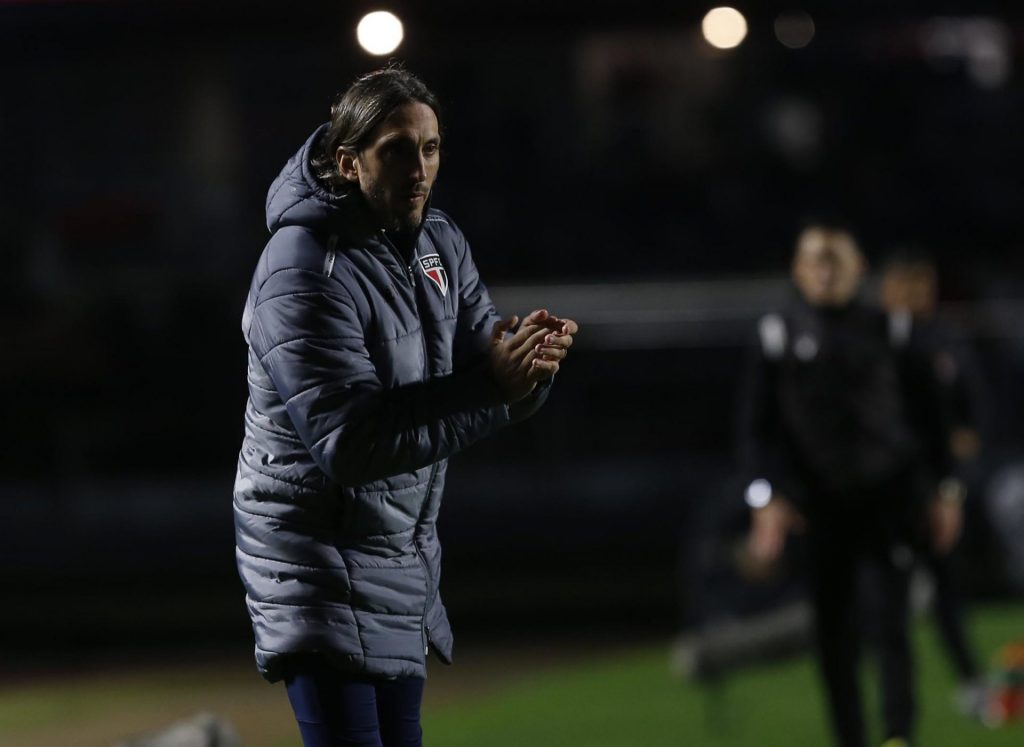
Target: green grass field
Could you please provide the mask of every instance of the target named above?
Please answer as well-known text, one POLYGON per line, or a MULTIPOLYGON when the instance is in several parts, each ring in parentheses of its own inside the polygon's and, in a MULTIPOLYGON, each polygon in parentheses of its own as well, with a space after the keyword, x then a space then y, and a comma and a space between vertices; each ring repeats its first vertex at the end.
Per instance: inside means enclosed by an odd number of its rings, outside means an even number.
MULTIPOLYGON (((428 714, 424 724, 432 744, 447 747, 540 747, 574 745, 593 747, 677 747, 684 745, 818 746, 828 743, 821 696, 812 662, 807 659, 747 671, 707 689, 682 684, 669 674, 664 650, 659 648, 565 671, 552 672, 470 704, 440 709, 428 714)), ((950 698, 953 683, 930 629, 918 629, 916 647, 919 657, 919 696, 921 703, 920 745, 979 747, 1024 744, 1024 725, 993 731, 962 717, 951 709, 950 698)), ((1019 608, 991 609, 976 615, 974 634, 980 651, 989 653, 1008 640, 1024 637, 1024 612, 1019 608)), ((873 686, 873 672, 869 666, 864 677, 865 693, 873 720, 877 723, 877 691, 873 686)))
MULTIPOLYGON (((828 743, 815 672, 809 659, 802 659, 742 672, 708 689, 684 684, 669 674, 667 644, 648 644, 638 648, 601 653, 576 647, 563 655, 558 650, 466 651, 458 667, 432 667, 425 708, 426 745, 433 747, 659 747, 735 745, 819 747, 828 743)), ((142 733, 203 710, 223 715, 236 725, 246 747, 295 747, 299 744, 282 689, 263 684, 245 662, 195 663, 0 685, 0 744, 21 747, 108 747, 121 737, 142 733)), ((920 744, 926 747, 992 747, 1024 744, 1024 724, 991 731, 956 714, 950 706, 952 681, 930 629, 920 625, 916 635, 921 709, 920 744)), ((978 649, 987 657, 1004 642, 1024 637, 1024 607, 980 609, 974 616, 974 636, 978 649)), ((864 674, 869 707, 877 702, 870 668, 864 674)))

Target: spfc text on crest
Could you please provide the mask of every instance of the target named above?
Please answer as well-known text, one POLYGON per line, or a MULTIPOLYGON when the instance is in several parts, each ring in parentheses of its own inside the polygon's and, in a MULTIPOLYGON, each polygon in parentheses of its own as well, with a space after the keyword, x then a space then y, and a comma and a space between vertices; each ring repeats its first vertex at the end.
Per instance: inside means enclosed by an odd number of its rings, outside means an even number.
POLYGON ((449 286, 447 274, 439 255, 435 253, 419 257, 420 266, 427 278, 429 278, 445 297, 449 286))

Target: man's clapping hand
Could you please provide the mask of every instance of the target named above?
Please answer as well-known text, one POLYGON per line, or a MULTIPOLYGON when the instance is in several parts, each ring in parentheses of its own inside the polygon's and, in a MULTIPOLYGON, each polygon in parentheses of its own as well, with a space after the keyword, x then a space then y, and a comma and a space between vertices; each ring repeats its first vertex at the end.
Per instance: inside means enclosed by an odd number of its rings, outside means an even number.
POLYGON ((573 335, 578 332, 578 325, 573 320, 557 318, 541 308, 529 314, 514 333, 509 334, 510 330, 515 329, 519 321, 516 315, 495 323, 492 332, 490 357, 492 370, 499 385, 509 402, 515 402, 529 395, 538 382, 552 377, 559 369, 560 362, 564 360, 573 342, 573 335))

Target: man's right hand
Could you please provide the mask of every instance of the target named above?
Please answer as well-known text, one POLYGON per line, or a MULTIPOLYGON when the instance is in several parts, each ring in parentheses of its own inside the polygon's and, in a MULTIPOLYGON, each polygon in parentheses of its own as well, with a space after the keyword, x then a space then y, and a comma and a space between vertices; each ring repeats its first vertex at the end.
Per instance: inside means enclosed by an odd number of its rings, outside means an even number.
POLYGON ((941 556, 949 554, 955 546, 959 539, 963 528, 963 511, 961 503, 957 501, 944 500, 940 498, 932 501, 928 507, 928 519, 930 527, 932 544, 934 551, 941 556))
POLYGON ((495 323, 492 331, 490 355, 491 367, 498 384, 509 403, 523 399, 532 392, 538 381, 550 375, 542 366, 533 364, 539 355, 538 348, 550 332, 561 328, 561 321, 552 316, 545 310, 536 310, 526 317, 515 333, 506 336, 519 322, 518 316, 513 316, 495 323))
POLYGON ((768 564, 775 562, 781 557, 789 531, 800 531, 804 525, 803 519, 790 502, 780 496, 774 496, 764 507, 753 509, 752 513, 750 534, 748 540, 748 553, 757 563, 768 564))

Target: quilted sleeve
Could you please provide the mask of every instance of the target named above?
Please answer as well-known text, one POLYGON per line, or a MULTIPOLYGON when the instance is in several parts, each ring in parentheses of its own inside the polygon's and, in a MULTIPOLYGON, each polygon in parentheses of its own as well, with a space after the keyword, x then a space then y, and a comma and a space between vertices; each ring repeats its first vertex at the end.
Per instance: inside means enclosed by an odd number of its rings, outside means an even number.
POLYGON ((249 339, 252 347, 273 382, 298 433, 321 469, 336 483, 351 486, 424 467, 453 454, 509 422, 509 412, 489 371, 481 366, 468 367, 449 376, 387 390, 383 388, 367 350, 356 308, 344 286, 334 278, 308 269, 287 268, 271 274, 261 288, 253 308, 249 339))

